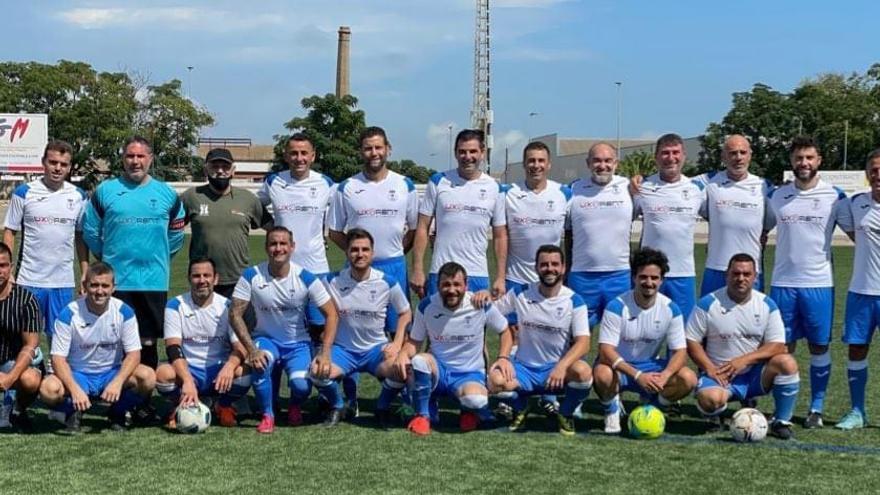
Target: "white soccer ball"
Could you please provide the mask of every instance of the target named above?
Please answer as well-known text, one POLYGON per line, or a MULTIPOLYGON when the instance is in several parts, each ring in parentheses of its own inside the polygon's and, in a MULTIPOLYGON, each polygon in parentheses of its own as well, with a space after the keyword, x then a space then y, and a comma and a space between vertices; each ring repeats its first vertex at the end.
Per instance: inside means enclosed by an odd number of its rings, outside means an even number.
POLYGON ((742 408, 733 415, 730 425, 730 432, 733 439, 738 442, 757 442, 761 441, 766 437, 768 430, 768 423, 764 415, 759 410, 752 408, 742 408))
POLYGON ((185 407, 181 406, 177 408, 175 415, 177 430, 182 433, 200 433, 205 431, 210 426, 211 420, 211 410, 204 404, 200 402, 195 405, 185 407))

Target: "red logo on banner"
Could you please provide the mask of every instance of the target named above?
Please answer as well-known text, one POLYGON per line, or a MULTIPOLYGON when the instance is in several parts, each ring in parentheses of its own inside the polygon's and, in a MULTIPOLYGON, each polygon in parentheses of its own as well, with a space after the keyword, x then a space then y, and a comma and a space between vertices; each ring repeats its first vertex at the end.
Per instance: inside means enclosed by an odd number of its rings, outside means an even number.
POLYGON ((19 139, 23 138, 28 128, 31 119, 19 118, 11 125, 6 123, 6 118, 0 118, 0 138, 5 136, 7 131, 11 130, 9 137, 9 143, 14 143, 17 134, 19 139))

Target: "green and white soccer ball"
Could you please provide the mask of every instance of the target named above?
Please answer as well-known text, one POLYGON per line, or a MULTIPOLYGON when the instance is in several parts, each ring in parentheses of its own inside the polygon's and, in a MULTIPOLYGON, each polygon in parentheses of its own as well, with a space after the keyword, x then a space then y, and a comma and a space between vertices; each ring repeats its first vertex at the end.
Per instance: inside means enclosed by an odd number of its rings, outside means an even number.
POLYGON ((664 432, 666 423, 664 414, 656 407, 652 405, 643 405, 636 408, 630 413, 628 421, 629 432, 632 437, 638 439, 655 439, 661 436, 664 432))
POLYGON ((181 406, 177 408, 175 415, 176 423, 176 427, 179 432, 188 434, 204 432, 210 426, 211 420, 211 410, 204 404, 199 402, 195 405, 185 407, 181 406))
POLYGON ((768 430, 768 423, 763 413, 756 409, 752 408, 744 408, 737 411, 733 416, 730 425, 730 432, 733 439, 738 442, 757 442, 761 441, 766 437, 768 430))

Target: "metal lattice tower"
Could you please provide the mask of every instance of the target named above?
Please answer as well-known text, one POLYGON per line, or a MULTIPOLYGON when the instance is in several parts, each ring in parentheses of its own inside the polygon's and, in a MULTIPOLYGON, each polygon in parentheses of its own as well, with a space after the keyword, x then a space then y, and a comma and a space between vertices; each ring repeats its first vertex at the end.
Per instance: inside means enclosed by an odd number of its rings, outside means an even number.
POLYGON ((474 62, 473 107, 471 113, 472 128, 481 130, 485 133, 487 150, 486 157, 487 171, 491 171, 491 152, 493 145, 493 139, 491 131, 493 118, 490 103, 490 45, 489 0, 476 0, 476 18, 474 62))

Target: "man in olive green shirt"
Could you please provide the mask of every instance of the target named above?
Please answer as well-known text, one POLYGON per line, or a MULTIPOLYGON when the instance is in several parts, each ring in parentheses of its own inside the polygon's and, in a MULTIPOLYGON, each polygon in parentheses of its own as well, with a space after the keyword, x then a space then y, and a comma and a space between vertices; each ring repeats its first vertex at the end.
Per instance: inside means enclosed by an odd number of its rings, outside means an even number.
POLYGON ((214 291, 229 299, 244 268, 250 266, 248 237, 251 229, 258 228, 263 225, 264 211, 260 202, 254 194, 242 188, 231 186, 235 168, 232 154, 226 148, 214 148, 206 155, 205 168, 208 184, 187 189, 180 197, 186 211, 186 222, 191 225, 192 234, 189 254, 190 259, 208 257, 214 261, 220 281, 214 291))

